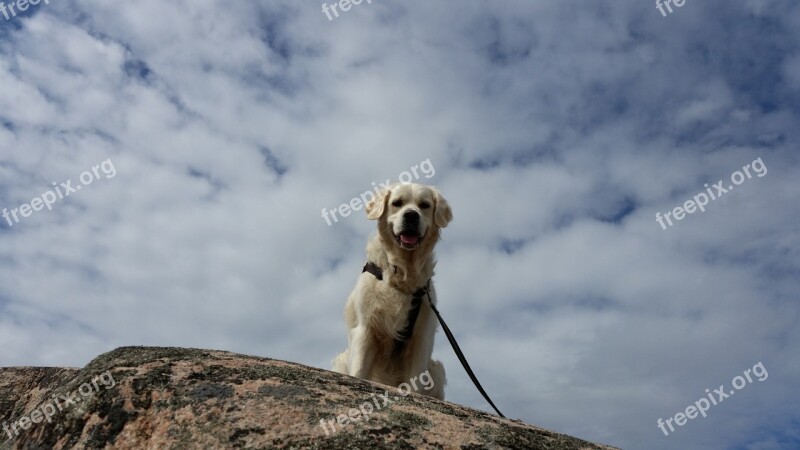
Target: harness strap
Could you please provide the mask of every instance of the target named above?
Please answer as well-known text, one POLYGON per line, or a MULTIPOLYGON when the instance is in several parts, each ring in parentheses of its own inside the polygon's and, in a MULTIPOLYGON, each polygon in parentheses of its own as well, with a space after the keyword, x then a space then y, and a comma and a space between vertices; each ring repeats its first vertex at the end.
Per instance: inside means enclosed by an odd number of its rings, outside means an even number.
POLYGON ((368 272, 375 276, 379 280, 383 280, 383 272, 381 268, 376 264, 372 262, 367 262, 363 268, 362 273, 368 272))
POLYGON ((413 333, 415 324, 419 315, 422 299, 426 292, 423 287, 415 292, 412 296, 411 310, 409 312, 408 322, 406 326, 399 334, 399 339, 396 339, 393 351, 394 356, 400 355, 404 349, 406 344, 410 339, 413 333))
MULTIPOLYGON (((436 307, 431 300, 429 288, 430 288, 430 279, 425 286, 419 289, 412 294, 412 306, 409 316, 407 326, 399 333, 400 339, 396 340, 393 352, 395 356, 400 354, 413 333, 414 326, 418 317, 421 305, 422 296, 428 296, 428 303, 438 319, 456 355, 470 378, 479 391, 500 417, 506 418, 495 405, 483 388, 468 363, 455 338, 436 307)), ((369 272, 379 280, 383 280, 383 270, 373 262, 367 262, 361 273, 369 272)))
MULTIPOLYGON (((398 333, 399 338, 395 340, 393 351, 393 355, 397 356, 402 353, 406 344, 410 339, 413 333, 415 324, 418 318, 423 297, 427 292, 427 286, 419 289, 412 294, 411 308, 409 312, 408 321, 406 327, 398 333)), ((379 280, 383 280, 383 270, 373 262, 367 262, 363 268, 362 273, 367 272, 373 275, 379 280)))

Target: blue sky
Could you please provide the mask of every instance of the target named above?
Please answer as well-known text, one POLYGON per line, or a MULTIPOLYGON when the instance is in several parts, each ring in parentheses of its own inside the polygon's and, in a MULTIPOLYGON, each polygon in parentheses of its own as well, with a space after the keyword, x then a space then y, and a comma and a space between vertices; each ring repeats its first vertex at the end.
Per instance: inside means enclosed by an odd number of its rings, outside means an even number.
MULTIPOLYGON (((453 207, 454 219, 438 248, 437 283, 440 307, 485 387, 508 417, 626 449, 784 449, 800 447, 800 330, 800 222, 797 148, 800 134, 800 4, 788 0, 690 1, 665 17, 648 1, 376 1, 355 6, 330 22, 317 2, 118 1, 43 2, 21 16, 0 19, 0 208, 15 209, 61 184, 110 159, 116 175, 99 171, 90 184, 17 222, 0 219, 0 365, 83 366, 98 354, 126 344, 215 348, 326 367, 346 345, 342 308, 364 262, 364 245, 374 227, 361 210, 329 226, 320 215, 429 159, 436 174, 419 180, 439 187, 453 207), (743 373, 760 362, 769 374, 665 436, 657 425, 743 373), (767 169, 664 230, 655 220, 693 197, 759 158, 767 169)), ((434 354, 446 363, 449 401, 488 410, 439 332, 434 354)))

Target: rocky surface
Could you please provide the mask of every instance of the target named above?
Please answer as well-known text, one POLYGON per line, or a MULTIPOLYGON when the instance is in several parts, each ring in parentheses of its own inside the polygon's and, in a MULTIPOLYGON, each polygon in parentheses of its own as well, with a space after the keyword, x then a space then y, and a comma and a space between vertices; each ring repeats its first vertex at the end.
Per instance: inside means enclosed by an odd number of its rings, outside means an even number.
POLYGON ((575 438, 414 393, 402 397, 393 388, 302 365, 218 351, 172 348, 124 347, 100 356, 82 369, 54 368, 0 368, 0 449, 101 448, 130 449, 230 449, 240 448, 285 449, 505 449, 611 449, 575 438))

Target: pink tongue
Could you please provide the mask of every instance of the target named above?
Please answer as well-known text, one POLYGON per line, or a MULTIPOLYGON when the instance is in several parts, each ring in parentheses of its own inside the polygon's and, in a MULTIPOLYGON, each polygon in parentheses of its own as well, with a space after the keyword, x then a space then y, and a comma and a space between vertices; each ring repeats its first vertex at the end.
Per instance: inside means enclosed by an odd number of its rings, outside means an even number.
POLYGON ((402 243, 410 245, 414 245, 418 242, 419 238, 420 237, 403 234, 400 234, 400 239, 402 243))

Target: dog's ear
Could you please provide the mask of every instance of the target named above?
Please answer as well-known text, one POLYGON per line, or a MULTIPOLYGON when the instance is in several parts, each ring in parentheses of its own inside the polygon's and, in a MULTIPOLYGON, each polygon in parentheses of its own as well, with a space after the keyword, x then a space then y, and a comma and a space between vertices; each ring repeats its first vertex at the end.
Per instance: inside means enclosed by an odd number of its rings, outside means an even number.
POLYGON ((382 190, 380 194, 376 196, 369 200, 365 208, 367 215, 368 219, 373 220, 378 220, 382 216, 391 191, 391 187, 386 189, 382 190))
POLYGON ((438 190, 434 190, 435 209, 434 212, 434 221, 437 226, 441 228, 445 228, 449 224, 453 217, 451 209, 447 201, 438 190))

